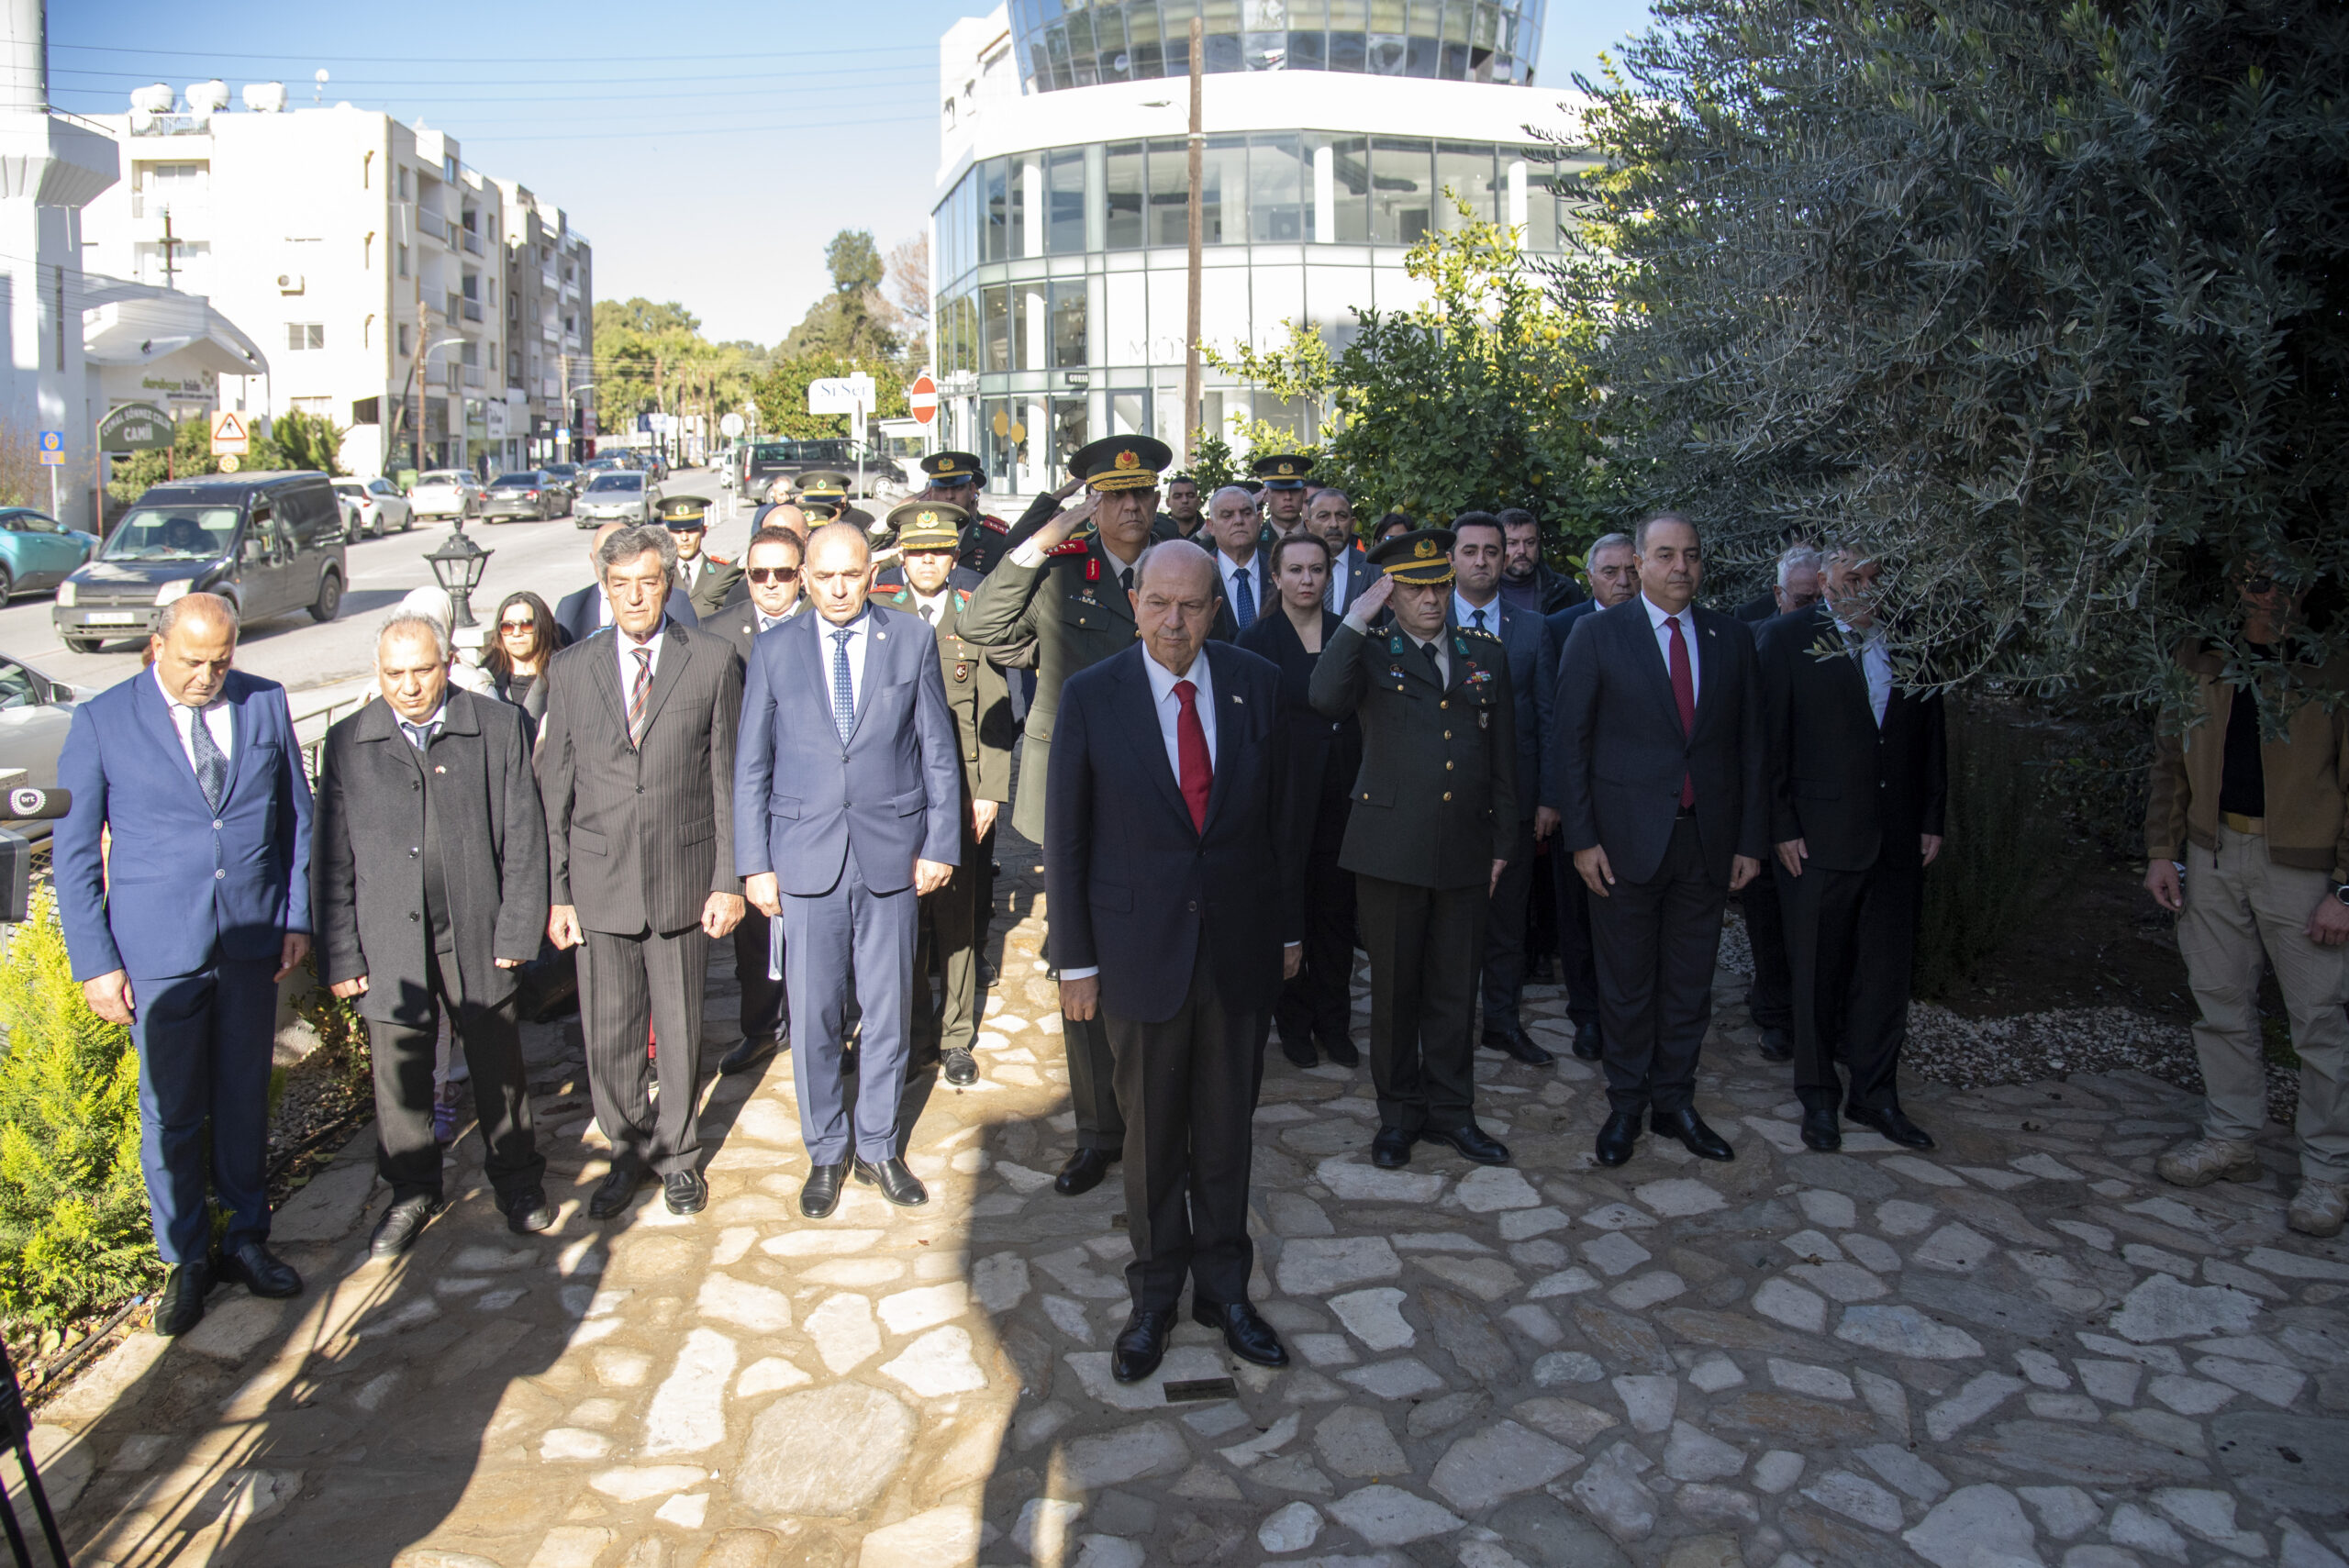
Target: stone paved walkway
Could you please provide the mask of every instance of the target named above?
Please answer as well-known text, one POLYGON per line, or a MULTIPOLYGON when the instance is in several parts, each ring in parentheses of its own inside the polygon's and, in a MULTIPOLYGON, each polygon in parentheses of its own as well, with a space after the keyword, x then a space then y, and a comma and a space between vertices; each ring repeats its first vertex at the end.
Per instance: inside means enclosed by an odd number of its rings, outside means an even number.
MULTIPOLYGON (((1484 1171, 1425 1147, 1405 1172, 1371 1167, 1368 1073, 1270 1065, 1256 1128, 1257 1300, 1297 1357, 1284 1373, 1247 1367, 1187 1323, 1158 1379, 1126 1389, 1108 1377, 1108 1345, 1126 1312, 1116 1184, 1073 1202, 1048 1190, 1069 1129, 1057 1023, 1031 918, 1009 929, 975 1090, 918 1085, 911 1162, 934 1200, 905 1214, 856 1186, 829 1223, 804 1223, 792 1205, 804 1173, 787 1062, 708 1088, 709 1211, 676 1221, 651 1190, 625 1223, 589 1225, 583 1203, 604 1167, 564 1032, 533 1032, 559 1229, 526 1241, 506 1234, 480 1186, 476 1140, 458 1149, 463 1201, 395 1265, 368 1262, 363 1243, 381 1204, 364 1139, 282 1213, 277 1235, 313 1288, 290 1305, 222 1293, 200 1331, 175 1344, 133 1337, 44 1412, 43 1446, 83 1563, 395 1564, 402 1568, 941 1568, 968 1562, 1124 1568, 1147 1563, 1464 1564, 1464 1568, 1935 1563, 1937 1568, 2250 1563, 2339 1568, 2349 1543, 2349 1250, 2284 1231, 2290 1161, 2273 1128, 2264 1182, 2184 1194, 2151 1176, 2153 1153, 2188 1129, 2188 1098, 2151 1080, 2119 1076, 1959 1094, 1910 1084, 1909 1107, 1943 1142, 1921 1159, 1861 1133, 1836 1157, 1802 1152, 1785 1072, 1762 1062, 1726 974, 1698 1105, 1740 1150, 1733 1165, 1709 1166, 1651 1138, 1624 1170, 1598 1172, 1586 1153, 1603 1108, 1593 1070, 1566 1055, 1556 991, 1533 992, 1529 1023, 1562 1057, 1542 1072, 1479 1055, 1483 1119, 1515 1150, 1516 1168, 1484 1171), (1173 1404, 1165 1384, 1228 1376, 1237 1396, 1173 1404)), ((731 989, 713 984, 712 1033, 730 1034, 731 989)), ((1005 891, 1026 911, 1034 879, 1007 877, 1005 891)))

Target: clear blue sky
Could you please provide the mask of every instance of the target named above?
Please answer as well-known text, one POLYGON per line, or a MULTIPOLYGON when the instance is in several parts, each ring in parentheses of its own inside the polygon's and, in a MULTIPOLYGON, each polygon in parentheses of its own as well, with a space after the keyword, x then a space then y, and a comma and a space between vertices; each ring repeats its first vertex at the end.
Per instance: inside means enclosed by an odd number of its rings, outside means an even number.
MULTIPOLYGON (((671 0, 658 4, 520 5, 438 0, 388 6, 261 0, 192 6, 178 0, 50 0, 51 100, 75 112, 121 112, 131 88, 148 83, 284 81, 297 105, 311 102, 315 72, 329 72, 322 100, 384 110, 455 134, 470 164, 524 183, 562 206, 596 247, 597 295, 677 300, 700 316, 711 337, 777 341, 827 286, 821 248, 841 228, 870 228, 883 250, 920 231, 934 191, 938 35, 955 18, 988 9, 974 0, 899 0, 881 5, 671 0)), ((1542 82, 1561 85, 1648 18, 1644 0, 1552 0, 1539 66, 1542 82)))

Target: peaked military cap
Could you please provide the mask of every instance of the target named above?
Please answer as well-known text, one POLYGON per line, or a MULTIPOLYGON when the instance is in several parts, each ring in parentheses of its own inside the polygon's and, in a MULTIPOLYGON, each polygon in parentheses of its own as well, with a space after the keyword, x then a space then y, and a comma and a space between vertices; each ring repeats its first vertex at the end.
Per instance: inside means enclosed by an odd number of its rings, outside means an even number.
POLYGON ((1255 460, 1251 465, 1251 472, 1269 490, 1286 490, 1305 488, 1306 477, 1313 470, 1315 459, 1308 454, 1273 454, 1255 460))
POLYGON ((809 470, 799 476, 799 486, 804 495, 818 500, 841 500, 846 496, 851 482, 848 475, 833 471, 809 470))
POLYGON ((681 495, 663 498, 658 505, 657 513, 660 521, 673 531, 699 531, 705 528, 708 501, 700 495, 681 495))
POLYGON ((1419 584, 1445 584, 1454 580, 1452 552, 1455 536, 1451 529, 1429 527, 1397 535, 1373 547, 1366 560, 1397 582, 1419 584))
POLYGON ((1155 487, 1161 473, 1173 463, 1173 451, 1165 443, 1148 437, 1133 435, 1103 438, 1082 448, 1070 459, 1071 473, 1097 492, 1155 487))
POLYGON ((957 485, 979 483, 982 473, 981 461, 974 454, 958 451, 941 451, 921 458, 918 467, 935 484, 957 485))
POLYGON ((931 550, 957 550, 967 513, 960 506, 932 500, 908 500, 892 508, 885 517, 886 528, 895 531, 896 547, 901 553, 931 550))

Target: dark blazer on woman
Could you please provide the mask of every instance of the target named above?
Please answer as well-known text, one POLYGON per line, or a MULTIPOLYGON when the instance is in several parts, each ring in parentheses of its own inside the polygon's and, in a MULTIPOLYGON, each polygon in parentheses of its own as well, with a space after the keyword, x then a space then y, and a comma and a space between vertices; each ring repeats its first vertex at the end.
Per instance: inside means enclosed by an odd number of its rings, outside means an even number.
MULTIPOLYGON (((1272 662, 1279 672, 1277 740, 1286 750, 1289 779, 1308 827, 1319 802, 1350 792, 1361 765, 1362 741, 1359 721, 1353 714, 1334 722, 1312 708, 1308 693, 1312 671, 1319 654, 1308 651, 1283 607, 1276 606, 1238 638, 1235 645, 1272 662)), ((1324 650, 1341 624, 1340 616, 1321 611, 1320 636, 1324 650)))

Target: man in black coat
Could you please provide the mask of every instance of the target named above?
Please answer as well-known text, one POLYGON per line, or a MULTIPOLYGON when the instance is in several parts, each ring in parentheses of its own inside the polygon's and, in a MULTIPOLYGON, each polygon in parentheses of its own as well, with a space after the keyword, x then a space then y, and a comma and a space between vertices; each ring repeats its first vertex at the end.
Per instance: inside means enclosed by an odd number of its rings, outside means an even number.
POLYGON ((1897 1071, 1907 1022, 1923 873, 1941 849, 1946 788, 1944 710, 1939 694, 1899 690, 1875 599, 1878 563, 1842 550, 1827 559, 1825 600, 1766 623, 1760 637, 1761 669, 1772 742, 1771 809, 1793 991, 1795 1083, 1804 1110, 1802 1138, 1814 1150, 1840 1148, 1837 1112, 1907 1147, 1930 1149, 1933 1142, 1898 1106, 1897 1071))
MULTIPOLYGON (((1765 857, 1761 874, 1739 895, 1753 963, 1753 974, 1747 995, 1750 1014, 1760 1033, 1759 1052, 1766 1061, 1787 1062, 1793 1056, 1794 1005, 1784 917, 1784 891, 1775 872, 1775 857, 1765 857)), ((1822 563, 1819 550, 1808 542, 1795 541, 1778 555, 1771 589, 1734 611, 1737 617, 1754 628, 1756 635, 1774 618, 1810 608, 1820 598, 1822 563)))
POLYGON ((1693 523, 1664 513, 1642 523, 1634 534, 1642 593, 1627 604, 1586 617, 1569 635, 1562 657, 1555 717, 1563 835, 1590 895, 1610 1113, 1596 1142, 1599 1163, 1615 1167, 1628 1161, 1645 1120, 1706 1159, 1731 1160, 1733 1150, 1700 1118, 1693 1103, 1695 1068, 1708 1024, 1725 895, 1752 882, 1768 842, 1765 742, 1754 646, 1744 625, 1692 603, 1702 580, 1702 549, 1693 523))
POLYGON ((1063 687, 1049 775, 1045 863, 1063 1013, 1071 1020, 1104 1019, 1127 1123, 1124 1155, 1132 1314, 1113 1346, 1112 1376, 1125 1384, 1146 1378, 1163 1356, 1187 1276, 1197 1320, 1220 1331, 1232 1353, 1262 1365, 1286 1365, 1286 1351, 1246 1298, 1253 1251, 1247 1232, 1251 1130, 1258 1071, 1259 1021, 1302 959, 1301 849, 1288 821, 1275 668, 1254 654, 1208 640, 1219 598, 1209 558, 1186 543, 1167 540, 1142 556, 1131 595, 1140 643, 1072 676, 1063 687))
POLYGON ((372 702, 328 730, 321 754, 311 861, 320 978, 367 1018, 373 1065, 380 1175, 393 1195, 370 1245, 377 1258, 404 1252, 443 1203, 441 1155, 433 1132, 433 1078, 440 1022, 445 1011, 465 1050, 485 1152, 485 1172, 512 1231, 546 1230, 555 1218, 543 1192, 515 1009, 516 969, 539 953, 548 914, 547 836, 525 719, 518 707, 449 685, 450 644, 435 620, 401 614, 380 631, 376 659, 382 702, 372 702))

